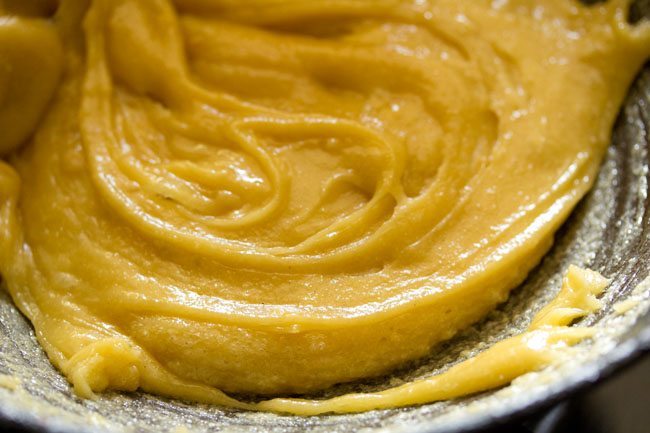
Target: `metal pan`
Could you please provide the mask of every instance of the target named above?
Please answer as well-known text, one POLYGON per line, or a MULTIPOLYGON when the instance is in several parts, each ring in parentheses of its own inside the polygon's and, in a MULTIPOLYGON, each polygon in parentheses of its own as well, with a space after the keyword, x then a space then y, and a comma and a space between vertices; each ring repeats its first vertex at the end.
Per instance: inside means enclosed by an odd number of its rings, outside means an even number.
MULTIPOLYGON (((559 366, 525 376, 504 388, 461 399, 413 407, 348 415, 332 415, 306 418, 265 413, 253 413, 174 401, 143 394, 105 394, 95 401, 76 399, 67 382, 50 364, 36 341, 30 324, 15 308, 7 294, 0 290, 0 373, 17 377, 21 382, 15 387, 0 378, 0 429, 13 426, 27 431, 87 433, 132 431, 158 433, 225 431, 231 433, 252 431, 287 433, 308 431, 321 432, 462 432, 495 427, 557 401, 599 380, 650 349, 650 285, 641 284, 650 272, 650 69, 649 65, 639 76, 632 88, 616 125, 611 146, 594 189, 581 203, 557 235, 555 246, 522 286, 514 291, 508 302, 479 324, 435 350, 430 357, 407 366, 388 377, 339 386, 323 394, 328 396, 353 391, 376 390, 439 371, 458 361, 468 358, 502 338, 521 332, 534 313, 557 292, 563 271, 571 264, 593 268, 614 280, 603 298, 604 308, 597 314, 585 319, 584 323, 597 327, 599 336, 580 345, 571 360, 559 366), (632 300, 626 304, 616 304, 625 299, 632 300)), ((633 6, 632 20, 650 15, 650 1, 642 0, 633 6)))

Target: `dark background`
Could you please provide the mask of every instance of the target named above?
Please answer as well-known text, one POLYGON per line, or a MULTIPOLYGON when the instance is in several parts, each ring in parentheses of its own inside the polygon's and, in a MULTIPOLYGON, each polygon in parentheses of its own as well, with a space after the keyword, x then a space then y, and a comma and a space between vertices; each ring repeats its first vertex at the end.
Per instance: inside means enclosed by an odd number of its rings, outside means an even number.
POLYGON ((521 422, 491 431, 507 433, 650 433, 650 352, 642 358, 605 381, 576 395, 572 398, 521 422))

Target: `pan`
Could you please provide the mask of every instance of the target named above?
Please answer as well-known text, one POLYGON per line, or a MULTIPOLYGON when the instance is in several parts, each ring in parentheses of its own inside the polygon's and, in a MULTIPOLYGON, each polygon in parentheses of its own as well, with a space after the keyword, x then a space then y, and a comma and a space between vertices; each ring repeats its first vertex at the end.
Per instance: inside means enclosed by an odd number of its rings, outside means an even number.
MULTIPOLYGON (((170 400, 141 393, 126 394, 108 393, 95 400, 83 400, 76 397, 66 379, 52 367, 36 340, 30 324, 15 308, 5 291, 0 290, 0 429, 11 427, 33 432, 108 433, 123 432, 180 433, 216 431, 293 433, 302 432, 350 432, 419 433, 464 432, 493 429, 552 404, 596 383, 650 349, 650 127, 650 64, 640 73, 631 89, 615 126, 610 147, 595 186, 556 235, 555 245, 542 262, 507 301, 480 323, 437 348, 426 358, 405 366, 389 376, 337 386, 312 398, 328 397, 348 392, 376 391, 444 370, 455 363, 471 357, 500 340, 523 331, 534 314, 557 293, 563 272, 571 264, 597 270, 613 281, 602 298, 603 308, 596 314, 583 319, 582 324, 597 328, 596 337, 581 344, 569 362, 521 377, 508 386, 464 398, 419 406, 346 415, 303 417, 242 411, 170 400)), ((634 4, 629 18, 634 22, 650 15, 650 1, 642 0, 634 4)))

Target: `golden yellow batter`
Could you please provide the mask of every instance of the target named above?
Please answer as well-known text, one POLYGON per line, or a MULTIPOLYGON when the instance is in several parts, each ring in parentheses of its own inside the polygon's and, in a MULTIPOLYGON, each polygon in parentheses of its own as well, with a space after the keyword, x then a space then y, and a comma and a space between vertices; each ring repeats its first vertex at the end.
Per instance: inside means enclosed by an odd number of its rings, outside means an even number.
POLYGON ((573 269, 585 282, 578 297, 564 297, 527 332, 442 375, 377 394, 355 395, 324 402, 273 400, 253 406, 231 399, 221 391, 274 395, 319 390, 335 383, 377 375, 419 356, 487 314, 521 281, 551 245, 553 233, 592 184, 626 88, 650 52, 650 24, 626 24, 627 0, 614 0, 590 7, 568 0, 62 0, 0 1, 0 150, 9 163, 0 162, 0 271, 17 305, 29 317, 48 356, 86 398, 106 389, 145 391, 204 402, 306 414, 404 405, 449 398, 496 386, 550 363, 554 350, 588 336, 588 331, 566 327, 562 314, 585 315, 595 307, 577 302, 605 284, 596 275, 573 269), (482 370, 502 373, 499 380, 478 374, 482 370))

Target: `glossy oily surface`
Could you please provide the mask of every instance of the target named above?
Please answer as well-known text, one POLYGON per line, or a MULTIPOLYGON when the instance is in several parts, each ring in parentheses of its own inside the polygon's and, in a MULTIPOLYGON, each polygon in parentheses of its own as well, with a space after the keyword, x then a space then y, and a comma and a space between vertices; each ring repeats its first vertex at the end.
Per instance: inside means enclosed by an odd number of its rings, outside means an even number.
POLYGON ((632 29, 625 22, 623 1, 587 9, 574 3, 548 1, 533 11, 525 3, 437 2, 430 4, 398 2, 260 2, 254 13, 235 2, 176 2, 94 1, 87 12, 80 2, 64 2, 55 19, 65 51, 66 71, 54 101, 34 137, 2 170, 2 273, 17 304, 32 321, 49 356, 84 396, 106 389, 144 390, 196 400, 238 405, 215 389, 266 394, 316 390, 337 382, 376 375, 428 352, 430 347, 484 316, 518 284, 551 244, 551 236, 591 183, 607 143, 614 117, 633 76, 650 51, 648 27, 632 29), (85 15, 84 31, 77 25, 85 15))

